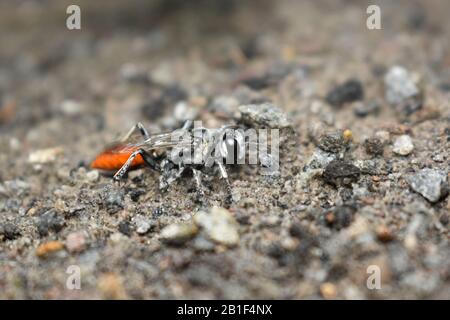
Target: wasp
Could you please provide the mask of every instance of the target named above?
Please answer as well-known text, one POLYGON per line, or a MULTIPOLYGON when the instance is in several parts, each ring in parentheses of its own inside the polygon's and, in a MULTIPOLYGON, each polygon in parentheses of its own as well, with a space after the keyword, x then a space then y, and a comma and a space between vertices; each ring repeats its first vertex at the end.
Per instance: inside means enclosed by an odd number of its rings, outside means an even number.
POLYGON ((210 174, 218 171, 227 188, 227 202, 231 202, 231 188, 225 163, 236 163, 245 156, 245 138, 235 129, 239 129, 239 125, 226 125, 216 129, 210 129, 202 127, 192 127, 193 122, 189 120, 181 128, 171 132, 150 135, 141 123, 135 124, 123 138, 110 145, 93 160, 91 168, 110 171, 117 170, 113 177, 116 181, 121 180, 129 170, 146 165, 161 173, 159 184, 160 190, 166 190, 171 184, 182 176, 185 171, 190 170, 194 179, 197 191, 197 198, 201 199, 204 195, 204 188, 202 182, 204 174, 210 174), (140 133, 140 141, 136 141, 136 131, 140 133), (163 157, 154 154, 163 151, 163 157))

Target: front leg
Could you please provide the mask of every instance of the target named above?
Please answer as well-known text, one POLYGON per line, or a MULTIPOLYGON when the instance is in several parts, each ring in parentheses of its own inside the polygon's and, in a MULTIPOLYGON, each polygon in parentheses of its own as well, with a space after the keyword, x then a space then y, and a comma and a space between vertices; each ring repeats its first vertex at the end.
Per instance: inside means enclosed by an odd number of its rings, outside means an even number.
POLYGON ((147 165, 149 165, 152 169, 156 170, 160 170, 158 165, 151 155, 146 152, 146 151, 142 149, 138 149, 131 154, 127 160, 123 165, 115 174, 113 177, 114 180, 117 181, 121 180, 123 177, 129 170, 136 156, 141 155, 147 165))
POLYGON ((185 169, 185 167, 181 165, 180 165, 177 170, 172 162, 170 162, 167 160, 163 160, 161 171, 160 182, 160 190, 165 191, 167 190, 169 186, 181 176, 185 169))
POLYGON ((198 202, 203 202, 205 196, 204 189, 202 181, 202 175, 201 171, 197 170, 198 169, 191 168, 196 185, 196 197, 198 202))
POLYGON ((226 204, 228 205, 232 203, 232 190, 231 186, 225 166, 222 162, 218 161, 216 161, 217 166, 218 165, 221 176, 221 178, 225 180, 227 192, 226 204))

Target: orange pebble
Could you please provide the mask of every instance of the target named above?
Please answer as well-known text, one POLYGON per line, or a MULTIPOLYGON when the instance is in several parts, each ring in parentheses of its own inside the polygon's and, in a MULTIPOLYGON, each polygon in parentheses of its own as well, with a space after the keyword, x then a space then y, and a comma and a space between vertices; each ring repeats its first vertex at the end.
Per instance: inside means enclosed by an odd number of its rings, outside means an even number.
POLYGON ((50 253, 58 251, 62 249, 63 249, 63 244, 59 241, 50 241, 39 245, 39 246, 36 251, 36 255, 39 257, 43 257, 50 253))

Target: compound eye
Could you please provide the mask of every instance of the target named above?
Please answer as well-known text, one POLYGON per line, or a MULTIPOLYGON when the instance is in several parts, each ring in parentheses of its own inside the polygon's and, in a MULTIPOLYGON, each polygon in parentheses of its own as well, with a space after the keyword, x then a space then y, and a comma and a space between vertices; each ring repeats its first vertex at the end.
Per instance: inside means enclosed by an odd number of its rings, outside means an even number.
POLYGON ((224 140, 222 144, 222 148, 221 152, 223 157, 226 158, 226 164, 237 164, 238 160, 242 160, 245 156, 245 149, 244 140, 242 139, 240 134, 236 134, 230 135, 225 135, 224 140))

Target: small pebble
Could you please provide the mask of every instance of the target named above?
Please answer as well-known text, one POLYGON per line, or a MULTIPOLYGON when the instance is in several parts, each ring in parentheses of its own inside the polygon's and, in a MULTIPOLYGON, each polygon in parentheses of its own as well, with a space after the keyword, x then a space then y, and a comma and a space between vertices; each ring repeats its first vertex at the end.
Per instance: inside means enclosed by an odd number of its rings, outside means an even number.
POLYGON ((291 123, 288 119, 287 115, 278 107, 271 103, 264 103, 260 104, 253 104, 240 106, 239 109, 242 117, 242 121, 250 125, 259 125, 271 128, 284 128, 291 127, 291 123))
POLYGON ((145 234, 150 230, 151 226, 149 220, 141 216, 136 216, 133 220, 135 224, 136 228, 136 232, 141 235, 145 234))
POLYGON ((359 177, 360 173, 360 169, 354 165, 349 162, 341 160, 334 160, 328 164, 324 171, 323 175, 323 179, 328 183, 337 187, 342 186, 348 186, 357 181, 359 177))
POLYGON ((376 228, 376 234, 379 241, 384 242, 388 242, 393 240, 394 238, 394 236, 390 230, 385 225, 381 225, 376 228))
POLYGON ((115 272, 112 272, 101 275, 98 280, 97 285, 100 291, 102 292, 105 299, 116 299, 114 300, 122 299, 126 299, 127 295, 123 286, 122 280, 115 272))
POLYGON ((400 66, 393 66, 387 73, 384 78, 385 88, 385 97, 389 104, 390 104, 398 110, 406 114, 410 114, 422 107, 422 95, 421 90, 419 87, 419 81, 418 77, 412 74, 407 70, 400 66))
POLYGON ((86 173, 86 177, 89 182, 96 182, 99 178, 99 172, 96 170, 92 170, 86 173))
MULTIPOLYGON (((329 163, 337 158, 337 155, 334 153, 326 152, 319 148, 316 148, 314 152, 307 162, 307 164, 305 167, 306 170, 304 171, 308 173, 309 176, 309 171, 312 171, 316 169, 322 169, 326 167, 329 163)), ((314 173, 310 173, 313 174, 314 176, 314 173)))
POLYGON ((356 210, 354 209, 356 208, 346 205, 342 206, 337 206, 333 211, 327 212, 325 215, 325 220, 328 226, 338 230, 345 228, 349 226, 353 220, 354 215, 356 210))
POLYGON ((28 161, 29 163, 36 164, 43 164, 53 162, 63 153, 63 149, 59 147, 55 148, 51 148, 38 150, 33 152, 29 154, 28 161))
POLYGON ((234 218, 228 210, 220 207, 214 207, 208 212, 201 211, 194 215, 194 221, 197 225, 201 227, 209 239, 213 240, 214 242, 228 246, 234 246, 238 244, 239 240, 238 225, 234 218))
POLYGON ((162 229, 160 234, 161 240, 167 243, 176 245, 180 245, 194 237, 197 234, 198 230, 197 226, 190 222, 185 223, 178 223, 169 225, 162 229))
POLYGON ((326 96, 326 100, 330 105, 339 107, 346 103, 361 100, 364 98, 364 90, 362 84, 359 80, 354 79, 350 79, 344 83, 333 88, 326 96))
POLYGON ((438 170, 433 169, 425 168, 416 173, 409 176, 407 180, 412 189, 416 192, 420 194, 424 197, 431 202, 437 202, 448 194, 449 190, 447 175, 445 172, 438 170))
POLYGON ((82 106, 80 102, 73 100, 67 99, 69 100, 64 100, 61 104, 61 108, 62 112, 69 116, 74 115, 80 114, 82 110, 82 106))
POLYGON ((364 143, 365 151, 370 155, 374 155, 376 156, 383 155, 384 147, 382 140, 376 137, 372 137, 367 139, 366 139, 364 143))
POLYGON ((76 253, 84 251, 86 247, 86 240, 83 232, 72 232, 67 236, 66 240, 65 245, 67 249, 70 253, 76 253))
POLYGON ((351 130, 348 129, 344 130, 344 131, 342 135, 343 135, 344 140, 349 141, 351 141, 353 138, 353 132, 351 130))
POLYGON ((393 152, 399 155, 405 156, 410 154, 414 149, 414 146, 411 137, 408 135, 400 135, 395 141, 393 147, 393 152))
POLYGON ((132 232, 132 229, 129 222, 125 221, 121 221, 119 224, 118 229, 121 233, 127 236, 131 236, 132 232))
POLYGON ((63 243, 59 241, 48 241, 50 242, 46 242, 40 245, 39 246, 36 251, 36 255, 39 257, 45 257, 52 253, 63 249, 64 247, 63 243))
POLYGON ((124 203, 124 197, 125 195, 123 189, 105 188, 104 191, 105 202, 108 213, 113 214, 117 212, 122 209, 123 209, 124 203))
POLYGON ((37 225, 38 232, 40 236, 44 236, 46 235, 51 231, 58 232, 64 227, 65 221, 64 216, 57 214, 56 210, 50 209, 38 218, 37 225))
POLYGON ((352 131, 348 130, 347 135, 347 139, 345 138, 346 136, 344 136, 343 132, 336 132, 322 135, 319 139, 317 146, 321 149, 327 152, 336 153, 342 152, 347 146, 350 139, 348 138, 349 134, 351 138, 351 132, 352 131))
POLYGON ((8 222, 1 225, 0 226, 0 235, 3 235, 4 239, 9 240, 13 240, 17 238, 21 234, 20 231, 16 225, 8 222))
POLYGON ((323 298, 328 299, 333 299, 336 297, 337 293, 337 289, 335 285, 331 283, 328 282, 326 283, 321 284, 320 288, 320 292, 323 298))

